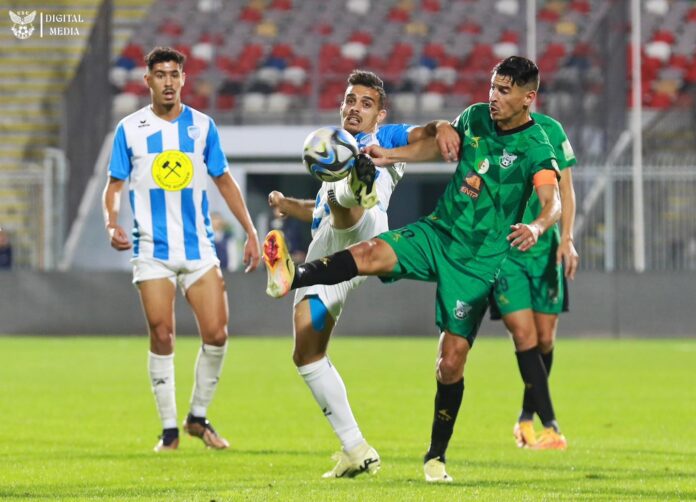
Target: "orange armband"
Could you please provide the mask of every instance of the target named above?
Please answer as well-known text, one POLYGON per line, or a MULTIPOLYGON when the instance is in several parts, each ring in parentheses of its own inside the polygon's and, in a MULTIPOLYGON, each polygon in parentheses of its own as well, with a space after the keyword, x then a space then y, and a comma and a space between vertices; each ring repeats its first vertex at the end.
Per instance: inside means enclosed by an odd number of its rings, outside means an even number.
POLYGON ((533 178, 533 183, 536 188, 543 185, 554 185, 558 186, 557 173, 556 171, 549 169, 545 169, 536 173, 533 178))

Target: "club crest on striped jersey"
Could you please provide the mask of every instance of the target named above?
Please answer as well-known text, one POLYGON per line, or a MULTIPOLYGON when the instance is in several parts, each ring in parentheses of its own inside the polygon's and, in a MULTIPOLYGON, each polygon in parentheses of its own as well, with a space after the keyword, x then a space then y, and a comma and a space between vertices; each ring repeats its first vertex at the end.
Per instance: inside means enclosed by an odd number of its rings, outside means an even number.
POLYGON ((187 133, 189 138, 195 141, 196 140, 200 137, 201 132, 199 127, 195 125, 191 125, 187 127, 187 133))
POLYGON ((193 164, 190 158, 183 152, 176 150, 166 150, 155 157, 152 166, 152 177, 156 184, 161 188, 168 191, 179 191, 188 186, 193 177, 193 164))

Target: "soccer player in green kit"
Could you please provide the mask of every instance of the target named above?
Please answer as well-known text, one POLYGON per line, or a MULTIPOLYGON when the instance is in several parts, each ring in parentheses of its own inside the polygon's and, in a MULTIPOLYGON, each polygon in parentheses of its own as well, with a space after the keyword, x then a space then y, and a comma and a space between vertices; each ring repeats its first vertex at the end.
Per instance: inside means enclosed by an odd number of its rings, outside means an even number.
MULTIPOLYGON (((436 322, 441 331, 436 373, 437 387, 430 447, 424 458, 425 480, 432 482, 445 482, 453 480, 445 471, 445 455, 463 396, 463 375, 466 359, 488 305, 488 296, 499 268, 512 246, 524 252, 536 243, 540 235, 559 219, 560 207, 555 156, 545 133, 530 117, 530 107, 536 96, 539 83, 539 70, 532 61, 521 57, 509 57, 493 69, 488 104, 481 103, 470 106, 451 124, 439 124, 437 136, 389 150, 374 146, 366 150, 378 165, 402 161, 422 161, 442 158, 437 141, 441 127, 454 127, 461 140, 460 152, 449 152, 449 160, 459 159, 456 171, 432 214, 402 228, 386 232, 324 258, 295 266, 290 259, 281 233, 270 233, 264 242, 264 258, 268 266, 268 293, 276 298, 292 289, 317 284, 336 284, 360 275, 378 275, 385 283, 404 278, 436 282, 436 322), (527 201, 535 188, 543 209, 531 223, 520 223, 527 201)), ((525 382, 546 375, 540 358, 537 368, 530 366, 525 370, 536 374, 525 376, 525 382)))
MULTIPOLYGON (((542 359, 548 377, 552 366, 554 341, 560 312, 567 309, 567 298, 564 277, 573 280, 578 264, 579 258, 573 242, 573 231, 575 212, 575 194, 573 189, 571 168, 576 162, 574 152, 561 124, 550 116, 532 112, 532 118, 544 129, 555 152, 560 171, 561 219, 561 233, 556 225, 542 236, 534 247, 523 253, 513 248, 503 264, 496 280, 491 303, 491 319, 502 319, 513 340, 520 369, 531 360, 542 359)), ((547 382, 538 382, 545 397, 537 409, 531 390, 525 385, 522 410, 513 430, 517 445, 522 448, 540 449, 566 449, 567 440, 560 432, 552 404, 547 382), (535 411, 541 417, 544 430, 537 438, 532 424, 535 411)), ((533 193, 522 221, 531 222, 540 211, 539 202, 533 193)))

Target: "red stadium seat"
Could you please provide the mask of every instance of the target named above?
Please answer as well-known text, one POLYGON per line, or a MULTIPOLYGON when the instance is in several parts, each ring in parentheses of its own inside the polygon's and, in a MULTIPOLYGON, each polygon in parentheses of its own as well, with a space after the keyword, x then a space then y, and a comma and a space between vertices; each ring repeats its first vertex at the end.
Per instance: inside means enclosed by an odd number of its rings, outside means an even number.
POLYGON ((241 12, 239 16, 239 21, 251 23, 255 24, 260 22, 263 18, 263 13, 257 9, 252 7, 244 7, 241 12))
POLYGON ((223 94, 217 95, 217 100, 216 104, 218 109, 225 111, 228 111, 234 109, 236 102, 235 96, 231 95, 223 94))
POLYGON ((409 22, 411 18, 411 14, 406 10, 400 7, 393 7, 389 12, 386 19, 390 22, 399 23, 405 23, 409 22))

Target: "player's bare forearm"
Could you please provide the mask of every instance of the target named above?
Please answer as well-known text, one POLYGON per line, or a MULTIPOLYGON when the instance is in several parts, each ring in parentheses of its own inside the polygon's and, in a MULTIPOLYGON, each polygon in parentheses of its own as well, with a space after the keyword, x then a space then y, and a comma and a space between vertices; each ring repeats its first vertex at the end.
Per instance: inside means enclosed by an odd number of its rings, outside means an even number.
POLYGON ((531 224, 539 227, 542 234, 558 221, 561 215, 561 205, 558 185, 544 185, 536 187, 537 194, 542 207, 541 213, 531 224))
POLYGON ((433 120, 422 127, 422 132, 417 139, 412 139, 409 134, 409 143, 429 137, 435 137, 442 158, 446 161, 454 161, 458 159, 461 142, 460 136, 456 129, 447 120, 433 120))
POLYGON ((574 188, 572 180, 572 175, 571 168, 565 168, 561 173, 559 185, 562 212, 560 220, 562 239, 574 241, 574 226, 576 207, 576 200, 574 188))
POLYGON ((242 226, 246 233, 250 235, 256 231, 246 205, 239 186, 229 172, 225 172, 220 176, 213 178, 216 185, 231 212, 242 226))
POLYGON ((260 257, 260 249, 257 232, 249 213, 244 199, 239 186, 229 172, 225 172, 220 176, 213 178, 216 185, 231 212, 242 226, 247 234, 247 238, 245 243, 243 261, 247 265, 244 272, 249 272, 255 270, 258 265, 260 257))
POLYGON ((558 249, 556 258, 558 263, 563 262, 565 276, 569 279, 573 280, 579 263, 579 256, 574 245, 574 225, 576 206, 576 202, 574 188, 572 181, 572 173, 571 168, 567 168, 562 171, 559 186, 562 212, 560 217, 561 229, 561 241, 558 249))
POLYGON ((313 218, 314 200, 298 199, 284 196, 280 191, 272 191, 269 195, 269 206, 279 213, 281 217, 291 217, 306 222, 311 222, 313 218))
POLYGON ((124 181, 109 176, 102 198, 103 215, 106 229, 108 234, 111 246, 116 250, 123 251, 130 249, 132 246, 125 231, 118 223, 118 217, 120 209, 120 204, 121 192, 124 185, 124 181))
POLYGON ((518 223, 511 226, 511 232, 507 238, 510 242, 511 246, 516 247, 521 251, 526 251, 536 244, 539 237, 555 223, 560 219, 561 207, 558 184, 549 184, 536 187, 537 194, 541 204, 542 210, 535 220, 528 224, 518 223))
POLYGON ((368 147, 365 152, 372 157, 375 165, 382 166, 389 165, 398 162, 420 162, 434 160, 441 160, 442 157, 435 137, 428 137, 424 139, 405 146, 392 149, 385 149, 378 147, 368 147))

